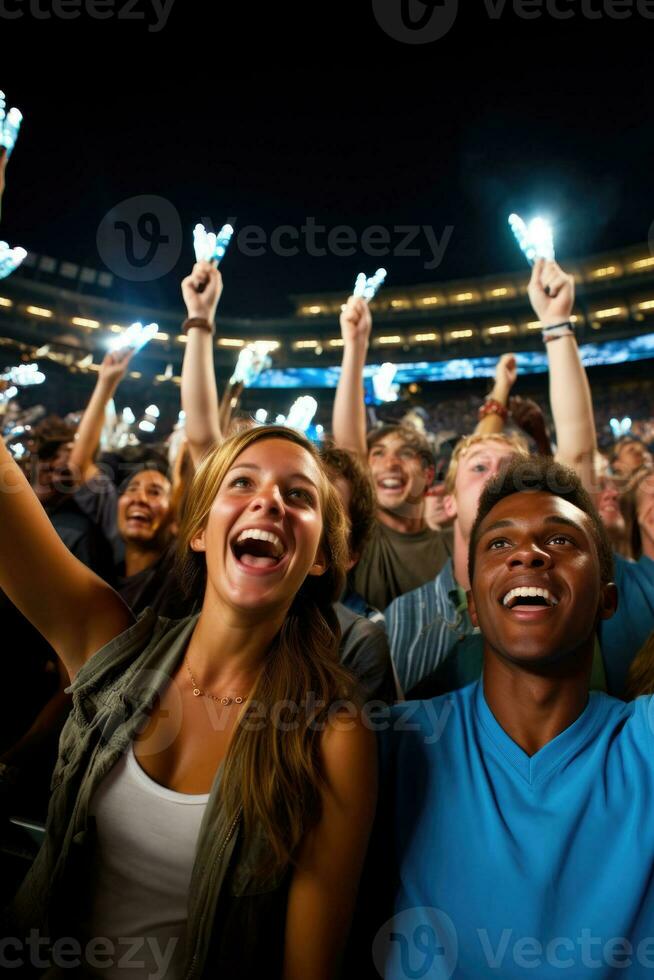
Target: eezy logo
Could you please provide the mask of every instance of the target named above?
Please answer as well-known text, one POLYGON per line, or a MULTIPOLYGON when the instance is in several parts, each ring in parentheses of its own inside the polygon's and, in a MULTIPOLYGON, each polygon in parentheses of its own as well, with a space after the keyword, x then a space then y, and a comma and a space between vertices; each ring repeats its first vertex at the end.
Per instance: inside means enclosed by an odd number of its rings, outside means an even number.
POLYGON ((380 26, 390 37, 399 42, 411 44, 425 44, 434 42, 445 36, 454 25, 458 12, 458 0, 373 0, 373 11, 380 26))

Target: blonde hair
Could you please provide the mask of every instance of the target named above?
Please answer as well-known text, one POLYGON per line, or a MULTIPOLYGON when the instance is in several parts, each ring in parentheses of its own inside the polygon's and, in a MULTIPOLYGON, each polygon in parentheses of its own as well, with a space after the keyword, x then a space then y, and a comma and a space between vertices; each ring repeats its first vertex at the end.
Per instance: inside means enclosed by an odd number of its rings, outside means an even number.
POLYGON ((445 493, 450 495, 454 492, 459 463, 473 446, 493 441, 511 447, 517 455, 528 455, 528 449, 526 441, 517 434, 508 434, 504 433, 488 434, 475 433, 462 438, 457 444, 451 457, 445 479, 445 493))
POLYGON ((281 630, 272 644, 257 682, 243 710, 225 761, 219 794, 229 820, 236 819, 242 806, 246 840, 259 828, 267 845, 258 857, 257 878, 283 871, 292 861, 303 835, 320 820, 323 773, 320 750, 320 735, 333 704, 341 698, 355 699, 355 681, 339 664, 340 631, 333 605, 343 591, 348 557, 347 523, 338 494, 327 479, 316 450, 300 433, 279 425, 243 430, 207 456, 197 470, 188 497, 185 515, 179 535, 179 560, 182 579, 191 590, 206 582, 205 554, 190 550, 191 540, 205 527, 213 501, 226 475, 239 455, 255 442, 283 438, 303 448, 316 463, 321 478, 318 487, 323 526, 322 548, 328 570, 321 576, 307 576, 291 604, 281 630), (255 724, 248 724, 251 712, 290 702, 298 711, 298 720, 293 726, 273 724, 267 712, 264 725, 258 713, 255 724))

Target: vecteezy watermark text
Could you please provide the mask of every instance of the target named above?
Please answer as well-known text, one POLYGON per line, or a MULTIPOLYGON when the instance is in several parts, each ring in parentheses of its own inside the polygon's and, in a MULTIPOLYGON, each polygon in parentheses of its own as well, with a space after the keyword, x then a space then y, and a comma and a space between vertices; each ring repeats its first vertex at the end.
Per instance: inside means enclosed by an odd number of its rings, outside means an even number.
MULTIPOLYGON (((654 0, 482 0, 482 6, 490 20, 497 21, 509 13, 522 20, 537 21, 545 17, 560 21, 569 21, 576 18, 597 21, 603 19, 618 21, 639 17, 646 20, 654 20, 654 0)), ((454 27, 458 14, 458 0, 373 0, 373 10, 377 21, 386 34, 398 42, 412 44, 427 44, 442 39, 454 27)))
POLYGON ((15 970, 30 967, 40 970, 55 968, 59 970, 78 970, 82 965, 97 970, 105 970, 111 967, 122 969, 142 970, 143 980, 165 980, 178 942, 177 938, 170 938, 164 948, 155 937, 124 937, 114 941, 104 937, 94 937, 84 944, 71 937, 62 937, 53 942, 50 938, 42 936, 37 929, 32 929, 26 938, 8 937, 0 938, 0 970, 15 970))
POLYGON ((113 19, 129 22, 147 23, 148 32, 157 33, 164 29, 168 21, 175 0, 0 0, 0 19, 17 20, 27 16, 37 20, 76 20, 82 16, 94 20, 106 20, 113 19))

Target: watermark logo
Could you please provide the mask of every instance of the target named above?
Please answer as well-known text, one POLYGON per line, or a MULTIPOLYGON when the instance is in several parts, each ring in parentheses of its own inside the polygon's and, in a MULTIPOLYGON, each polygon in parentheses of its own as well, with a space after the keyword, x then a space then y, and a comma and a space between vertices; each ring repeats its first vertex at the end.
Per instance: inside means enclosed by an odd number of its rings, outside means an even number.
POLYGON ((458 0, 373 0, 373 10, 380 27, 392 38, 402 43, 413 44, 421 44, 432 43, 444 37, 452 28, 456 20, 458 12, 458 0))
POLYGON ((116 275, 133 282, 153 281, 166 275, 173 269, 180 257, 183 236, 181 222, 178 212, 171 202, 162 197, 154 195, 141 195, 124 200, 109 211, 100 224, 96 238, 98 252, 105 265, 116 275))
POLYGON ((111 19, 130 22, 147 23, 148 32, 157 33, 164 29, 168 21, 175 0, 0 0, 0 19, 15 21, 26 16, 38 21, 57 20, 72 21, 83 17, 90 20, 104 21, 111 19))
MULTIPOLYGON (((506 15, 511 15, 525 21, 539 21, 544 18, 556 21, 567 21, 578 19, 593 21, 605 19, 616 21, 628 20, 636 17, 646 20, 654 20, 654 0, 482 0, 480 7, 490 21, 498 21, 506 15)), ((374 15, 381 28, 396 41, 409 44, 424 44, 434 42, 444 37, 454 25, 458 14, 458 0, 373 0, 374 15)))
POLYGON ((374 939, 372 951, 374 965, 381 977, 391 976, 400 980, 448 980, 453 975, 458 959, 458 938, 453 922, 444 912, 432 907, 419 907, 402 911, 394 916, 383 925, 374 939))

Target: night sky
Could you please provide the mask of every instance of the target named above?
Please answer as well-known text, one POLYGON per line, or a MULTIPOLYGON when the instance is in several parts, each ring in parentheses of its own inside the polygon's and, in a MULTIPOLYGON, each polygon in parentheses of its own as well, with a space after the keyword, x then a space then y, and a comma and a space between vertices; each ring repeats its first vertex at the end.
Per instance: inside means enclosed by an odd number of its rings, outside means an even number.
POLYGON ((116 278, 113 296, 153 306, 178 303, 178 282, 192 262, 191 229, 199 218, 260 225, 268 236, 280 223, 301 227, 309 216, 328 228, 347 223, 359 237, 370 224, 387 227, 396 245, 395 225, 430 225, 439 241, 446 227, 454 229, 437 269, 423 267, 433 257, 422 236, 420 257, 314 257, 246 256, 233 247, 223 265, 226 286, 221 312, 239 316, 284 314, 291 309, 289 293, 347 289, 357 272, 384 264, 394 285, 490 274, 525 267, 505 224, 509 212, 547 212, 554 220, 560 259, 645 241, 654 218, 651 54, 654 20, 526 20, 507 12, 498 21, 487 17, 482 0, 466 0, 466 9, 447 36, 429 45, 402 45, 382 32, 368 2, 357 9, 322 5, 247 7, 226 16, 217 5, 177 0, 165 29, 155 34, 142 22, 38 21, 28 14, 16 22, 1 21, 0 85, 26 118, 9 170, 1 236, 34 251, 100 267, 95 235, 106 212, 134 195, 162 195, 174 206, 186 236, 178 263, 167 276, 135 284, 116 278))

